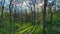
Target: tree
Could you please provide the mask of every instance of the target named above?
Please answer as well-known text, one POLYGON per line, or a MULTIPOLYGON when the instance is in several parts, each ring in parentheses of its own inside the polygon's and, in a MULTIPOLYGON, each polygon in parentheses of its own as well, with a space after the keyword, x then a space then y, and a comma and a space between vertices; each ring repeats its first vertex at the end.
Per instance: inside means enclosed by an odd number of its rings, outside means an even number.
POLYGON ((12 13, 12 4, 13 0, 10 0, 9 11, 10 9, 10 23, 12 23, 12 20, 11 22, 12 19, 11 20, 12 13))
POLYGON ((1 18, 0 16, 0 29, 2 27, 2 23, 1 18))
POLYGON ((14 23, 16 23, 16 6, 15 4, 14 13, 14 23))
POLYGON ((35 13, 36 15, 35 11, 36 13, 35 8, 36 0, 31 0, 32 2, 34 11, 32 12, 33 14, 32 15, 33 23, 32 21, 33 25, 34 27, 35 25, 35 17, 36 17, 35 13))
POLYGON ((0 19, 0 29, 2 26, 2 22, 3 14, 4 6, 5 0, 1 0, 2 8, 2 13, 0 19))
POLYGON ((4 8, 5 0, 1 0, 2 6, 2 11, 1 18, 3 18, 3 12, 4 8))
POLYGON ((46 28, 45 30, 46 24, 45 25, 46 22, 46 13, 47 1, 49 0, 44 0, 44 6, 43 17, 43 34, 46 34, 46 28))
MULTIPOLYGON (((50 4, 49 2, 48 8, 49 6, 50 16, 50 21, 52 24, 52 14, 53 16, 51 9, 52 11, 52 7, 56 2, 56 0, 52 1, 50 4), (54 2, 55 2, 55 3, 54 4, 54 2)), ((56 10, 56 4, 55 6, 55 12, 56 10)))
POLYGON ((10 29, 10 34, 13 32, 11 32, 12 30, 11 24, 12 22, 12 17, 11 19, 12 15, 12 4, 13 0, 10 0, 9 10, 10 12, 10 27, 9 31, 10 29))

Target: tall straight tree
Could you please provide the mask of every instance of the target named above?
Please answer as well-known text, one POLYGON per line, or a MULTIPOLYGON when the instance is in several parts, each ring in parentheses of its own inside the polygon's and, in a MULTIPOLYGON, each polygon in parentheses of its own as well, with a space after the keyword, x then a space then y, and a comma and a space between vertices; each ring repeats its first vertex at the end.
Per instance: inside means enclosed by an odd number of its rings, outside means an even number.
POLYGON ((0 29, 2 26, 2 22, 3 14, 4 6, 5 0, 1 0, 2 8, 2 13, 0 19, 0 29))
POLYGON ((3 18, 3 12, 4 8, 5 0, 1 0, 2 7, 2 11, 1 18, 3 18))
MULTIPOLYGON (((33 5, 32 17, 32 21, 33 29, 36 24, 35 20, 36 18, 36 14, 35 16, 36 12, 35 8, 36 0, 31 0, 33 5)), ((34 34, 35 30, 34 32, 31 34, 34 34)))
POLYGON ((52 5, 50 7, 50 16, 51 14, 50 19, 51 24, 52 22, 52 10, 51 12, 53 4, 55 2, 51 3, 52 5))
POLYGON ((16 0, 13 2, 14 14, 13 13, 14 17, 14 23, 16 23, 16 6, 17 8, 16 4, 16 0))
POLYGON ((0 29, 2 27, 1 16, 0 18, 0 29))
POLYGON ((10 9, 10 24, 12 21, 11 22, 12 19, 11 18, 12 14, 11 16, 12 12, 12 4, 13 0, 10 0, 9 11, 10 9))
POLYGON ((11 25, 12 21, 11 16, 12 18, 12 4, 13 0, 9 0, 10 2, 9 8, 10 14, 10 27, 9 31, 10 29, 10 34, 12 34, 12 29, 11 25))
MULTIPOLYGON (((22 18, 23 14, 22 6, 21 7, 21 24, 23 27, 23 16, 22 18)), ((21 5, 24 3, 22 2, 21 2, 21 5)), ((22 1, 23 0, 21 0, 21 1, 22 1)))
POLYGON ((43 34, 46 34, 45 26, 46 20, 46 11, 47 1, 49 0, 44 0, 44 6, 43 17, 43 34))
POLYGON ((35 16, 36 18, 35 11, 36 13, 35 8, 35 6, 36 0, 31 0, 34 7, 34 10, 32 15, 33 17, 32 16, 33 22, 33 26, 35 26, 35 16))
MULTIPOLYGON (((29 7, 30 9, 31 15, 33 11, 32 9, 32 5, 31 7, 32 3, 32 0, 28 0, 31 1, 29 3, 30 7, 29 7)), ((32 19, 33 21, 32 16, 34 15, 29 16, 31 17, 31 25, 33 25, 33 22, 32 19)))
POLYGON ((16 6, 15 4, 14 13, 14 23, 16 23, 16 6))
MULTIPOLYGON (((50 14, 50 21, 52 24, 52 14, 53 16, 51 9, 52 11, 52 7, 56 2, 55 1, 57 0, 55 0, 51 2, 48 6, 49 6, 50 14), (54 3, 54 2, 55 2, 55 3, 54 3)), ((56 7, 55 5, 55 9, 56 11, 56 7)))

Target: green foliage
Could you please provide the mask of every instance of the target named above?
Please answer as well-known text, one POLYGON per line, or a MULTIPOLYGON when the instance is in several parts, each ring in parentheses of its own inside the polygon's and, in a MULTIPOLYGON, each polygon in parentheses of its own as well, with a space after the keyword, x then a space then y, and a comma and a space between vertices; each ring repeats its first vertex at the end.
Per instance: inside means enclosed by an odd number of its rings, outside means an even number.
MULTIPOLYGON (((15 18, 16 20, 14 23, 14 14, 12 14, 12 23, 9 22, 10 17, 8 12, 7 12, 3 14, 2 23, 2 27, 0 29, 0 34, 3 34, 1 33, 6 34, 33 34, 31 33, 36 34, 43 34, 43 29, 42 16, 43 15, 42 12, 37 12, 35 16, 36 16, 35 21, 35 26, 32 25, 32 15, 33 15, 31 11, 30 13, 26 15, 26 13, 21 14, 23 15, 19 14, 15 14, 18 16, 20 16, 15 18), (22 20, 24 22, 21 22, 21 18, 22 20), (22 25, 22 23, 23 23, 23 24, 22 25)), ((46 15, 46 24, 45 22, 46 28, 45 27, 46 30, 46 34, 56 34, 57 31, 59 34, 60 30, 60 18, 59 20, 60 16, 59 14, 60 14, 59 10, 57 11, 55 12, 57 13, 53 12, 53 19, 51 20, 53 20, 51 24, 50 19, 50 13, 47 12, 46 15)))

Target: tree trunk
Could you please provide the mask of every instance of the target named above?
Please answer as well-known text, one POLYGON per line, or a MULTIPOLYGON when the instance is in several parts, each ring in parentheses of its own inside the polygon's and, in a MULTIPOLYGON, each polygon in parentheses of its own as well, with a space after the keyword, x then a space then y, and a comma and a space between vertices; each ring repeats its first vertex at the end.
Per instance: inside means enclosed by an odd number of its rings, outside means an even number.
POLYGON ((50 9, 50 23, 52 23, 52 10, 51 12, 52 8, 51 6, 50 9))
POLYGON ((2 6, 2 11, 1 18, 3 18, 3 14, 4 6, 2 6))
POLYGON ((11 11, 12 7, 12 1, 14 0, 10 0, 9 11, 10 9, 10 23, 12 23, 12 18, 11 20, 12 13, 12 9, 11 11))
MULTIPOLYGON (((0 28, 2 27, 1 24, 2 26, 1 18, 1 14, 0 17, 0 28)), ((0 8, 1 10, 1 6, 0 8)))
POLYGON ((46 27, 46 23, 45 25, 46 21, 46 12, 47 0, 44 0, 44 6, 43 17, 43 34, 46 34, 46 28, 45 30, 46 27))

